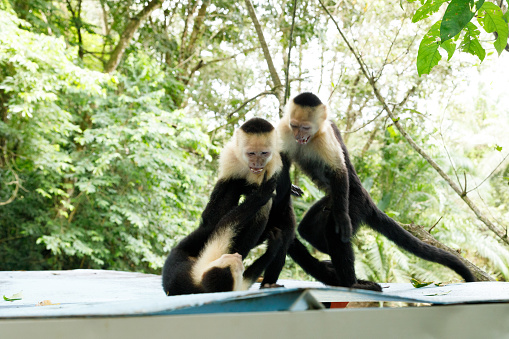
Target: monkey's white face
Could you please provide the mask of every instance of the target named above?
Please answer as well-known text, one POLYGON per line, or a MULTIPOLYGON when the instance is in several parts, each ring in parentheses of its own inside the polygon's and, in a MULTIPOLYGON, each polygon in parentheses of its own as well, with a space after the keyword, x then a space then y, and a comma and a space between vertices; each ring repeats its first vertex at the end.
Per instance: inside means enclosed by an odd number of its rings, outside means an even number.
POLYGON ((272 156, 272 152, 268 150, 257 151, 253 150, 249 150, 245 153, 245 157, 249 167, 250 171, 255 174, 261 174, 265 168, 265 167, 270 160, 272 156))
POLYGON ((304 145, 308 143, 314 134, 312 126, 313 125, 309 122, 299 121, 296 119, 292 119, 290 122, 290 129, 291 127, 296 142, 302 145, 304 145))
POLYGON ((319 128, 325 119, 326 117, 326 110, 324 105, 316 107, 303 107, 293 104, 290 107, 289 124, 296 142, 301 145, 305 145, 312 141, 314 135, 318 132, 319 128))
POLYGON ((272 159, 274 147, 274 138, 267 135, 246 135, 241 146, 242 151, 243 151, 242 155, 251 172, 258 175, 262 174, 267 165, 270 161, 272 159))

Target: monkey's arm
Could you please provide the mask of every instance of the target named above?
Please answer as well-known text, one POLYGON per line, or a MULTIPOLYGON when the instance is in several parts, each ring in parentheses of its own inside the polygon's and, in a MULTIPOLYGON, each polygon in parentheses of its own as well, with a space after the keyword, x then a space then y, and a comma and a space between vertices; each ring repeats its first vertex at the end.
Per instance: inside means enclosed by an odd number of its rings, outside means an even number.
POLYGON ((349 215, 349 183, 347 170, 345 169, 338 169, 331 172, 330 184, 331 190, 330 194, 331 198, 330 203, 331 214, 330 215, 334 221, 335 233, 340 235, 342 242, 349 242, 352 235, 352 227, 349 215))
POLYGON ((269 219, 267 226, 267 229, 281 229, 282 244, 275 254, 273 259, 266 269, 265 268, 264 278, 262 282, 262 287, 267 285, 272 286, 276 283, 283 268, 285 263, 287 251, 290 244, 295 236, 295 217, 289 196, 286 206, 282 205, 273 207, 269 219))
POLYGON ((214 227, 218 224, 222 217, 238 205, 239 200, 245 186, 245 181, 238 179, 221 179, 217 181, 212 192, 208 203, 202 214, 200 226, 207 227, 214 227))
POLYGON ((278 252, 283 245, 283 239, 282 235, 281 230, 275 228, 269 232, 268 239, 267 251, 250 266, 246 269, 243 275, 245 288, 247 288, 253 284, 263 272, 269 264, 273 261, 274 257, 278 252))
MULTIPOLYGON (((234 227, 238 236, 242 237, 242 234, 245 230, 245 225, 251 225, 250 220, 257 214, 261 207, 265 205, 269 200, 273 198, 276 187, 276 178, 269 179, 271 180, 266 181, 259 187, 246 196, 245 200, 239 205, 233 208, 223 216, 217 224, 215 228, 226 227, 234 227)), ((234 251, 238 253, 238 250, 234 251)))

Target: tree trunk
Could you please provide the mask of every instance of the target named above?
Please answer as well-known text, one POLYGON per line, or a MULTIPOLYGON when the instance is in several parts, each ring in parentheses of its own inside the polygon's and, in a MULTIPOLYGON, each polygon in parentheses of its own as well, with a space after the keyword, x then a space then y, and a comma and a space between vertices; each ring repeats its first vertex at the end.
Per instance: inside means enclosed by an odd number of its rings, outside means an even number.
POLYGON ((246 5, 247 9, 255 27, 258 37, 261 46, 264 54, 265 59, 267 63, 272 80, 274 84, 274 90, 278 99, 279 103, 279 114, 282 118, 284 103, 284 94, 282 84, 274 65, 265 39, 263 33, 261 26, 258 20, 253 6, 250 0, 245 0, 246 5))
POLYGON ((141 24, 155 9, 160 8, 162 4, 162 0, 152 0, 135 16, 130 19, 122 34, 118 43, 114 49, 109 59, 106 63, 104 69, 104 73, 110 73, 114 71, 118 66, 125 50, 130 43, 135 33, 141 24))

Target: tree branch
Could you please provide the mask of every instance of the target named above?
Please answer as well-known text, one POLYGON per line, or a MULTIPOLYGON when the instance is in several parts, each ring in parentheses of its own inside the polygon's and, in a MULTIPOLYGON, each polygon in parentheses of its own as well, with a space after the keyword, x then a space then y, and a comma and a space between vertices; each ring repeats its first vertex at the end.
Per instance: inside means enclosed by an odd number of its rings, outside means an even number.
POLYGON ((160 8, 162 4, 162 0, 152 0, 137 14, 134 17, 130 18, 121 36, 119 41, 114 49, 111 54, 110 58, 107 62, 104 67, 104 72, 109 73, 113 72, 118 66, 125 50, 132 40, 135 33, 141 24, 155 9, 160 8))
POLYGON ((291 53, 293 38, 296 10, 297 4, 297 0, 294 0, 293 5, 293 11, 291 28, 290 33, 287 60, 285 79, 285 91, 284 100, 283 104, 286 105, 287 100, 289 99, 290 93, 289 73, 291 58, 291 53))
POLYGON ((243 117, 244 115, 239 116, 234 118, 232 118, 232 116, 246 106, 246 105, 255 100, 261 96, 270 95, 276 95, 274 90, 270 90, 272 91, 266 91, 262 92, 251 98, 245 101, 237 108, 233 111, 227 114, 228 119, 227 123, 223 125, 216 128, 209 132, 210 135, 212 135, 220 129, 231 124, 235 123, 243 117))
POLYGON ((256 30, 260 44, 262 48, 264 56, 268 66, 271 77, 274 84, 274 88, 276 96, 278 99, 280 107, 279 106, 280 111, 279 114, 281 118, 283 112, 284 100, 282 90, 282 84, 274 65, 265 39, 263 33, 261 26, 257 18, 256 13, 252 4, 250 0, 245 0, 245 3, 256 30))
POLYGON ((3 202, 0 202, 0 206, 3 206, 8 204, 14 201, 17 196, 19 189, 21 185, 19 177, 15 171, 11 169, 11 171, 13 174, 15 178, 15 181, 10 182, 5 185, 10 185, 14 184, 16 185, 12 194, 11 193, 11 197, 7 200, 3 202))

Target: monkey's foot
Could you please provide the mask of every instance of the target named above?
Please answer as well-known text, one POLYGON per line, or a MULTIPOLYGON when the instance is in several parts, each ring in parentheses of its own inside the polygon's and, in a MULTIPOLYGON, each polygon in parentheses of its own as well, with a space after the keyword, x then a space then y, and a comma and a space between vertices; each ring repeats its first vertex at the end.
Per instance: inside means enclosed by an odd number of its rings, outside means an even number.
POLYGON ((260 289, 273 288, 285 287, 283 286, 285 285, 282 285, 275 283, 270 284, 266 283, 267 284, 260 285, 260 289))
POLYGON ((358 279, 356 284, 354 284, 350 287, 355 288, 370 290, 382 292, 382 286, 377 283, 369 281, 363 280, 358 279))

